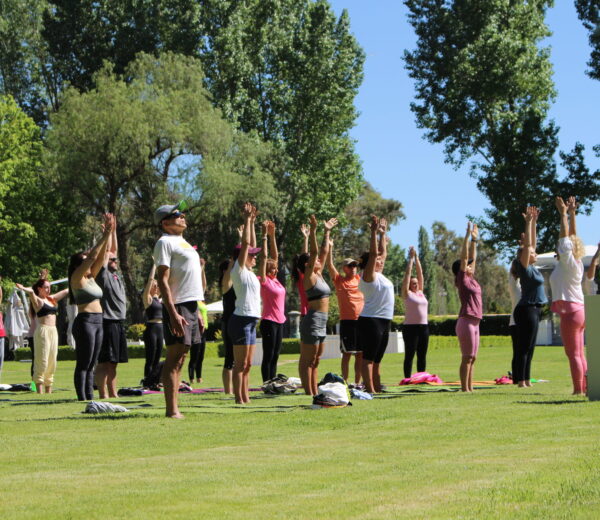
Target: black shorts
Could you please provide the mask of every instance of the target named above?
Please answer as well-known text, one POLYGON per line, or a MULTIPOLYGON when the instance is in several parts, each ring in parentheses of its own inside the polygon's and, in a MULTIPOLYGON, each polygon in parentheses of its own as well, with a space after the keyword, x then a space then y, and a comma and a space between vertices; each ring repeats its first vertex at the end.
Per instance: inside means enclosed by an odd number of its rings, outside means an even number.
POLYGON ((361 352, 362 348, 358 340, 358 320, 340 320, 340 349, 342 353, 352 353, 361 352))
POLYGON ((391 320, 389 319, 366 317, 361 316, 358 320, 358 336, 360 344, 363 348, 363 359, 367 361, 371 361, 375 363, 380 363, 383 357, 388 344, 391 320))
POLYGON ((103 319, 103 339, 98 361, 100 363, 110 362, 111 363, 124 363, 128 362, 128 357, 126 336, 124 324, 121 320, 111 320, 103 319))
POLYGON ((192 344, 201 343, 201 336, 198 318, 198 306, 195 300, 190 302, 184 302, 179 304, 175 304, 175 308, 178 314, 182 316, 188 323, 184 328, 184 336, 179 337, 174 335, 171 329, 171 323, 169 314, 165 305, 163 305, 163 326, 165 346, 171 346, 177 344, 181 344, 190 347, 192 344))

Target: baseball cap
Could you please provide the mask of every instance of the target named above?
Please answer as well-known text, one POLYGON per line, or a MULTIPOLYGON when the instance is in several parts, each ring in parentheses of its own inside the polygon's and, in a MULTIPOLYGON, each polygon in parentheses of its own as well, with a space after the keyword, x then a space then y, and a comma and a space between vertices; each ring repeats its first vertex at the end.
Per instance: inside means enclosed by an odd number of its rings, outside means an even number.
POLYGON ((176 211, 180 211, 183 212, 187 210, 188 206, 185 200, 180 200, 177 204, 173 205, 163 205, 158 208, 154 213, 154 220, 155 224, 159 225, 163 220, 176 211))

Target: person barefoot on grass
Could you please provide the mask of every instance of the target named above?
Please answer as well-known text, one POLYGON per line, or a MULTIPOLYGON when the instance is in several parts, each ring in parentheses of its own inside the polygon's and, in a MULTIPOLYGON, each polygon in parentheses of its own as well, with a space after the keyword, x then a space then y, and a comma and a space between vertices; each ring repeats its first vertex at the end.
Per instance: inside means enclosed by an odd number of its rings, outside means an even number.
POLYGON ((58 311, 57 303, 69 294, 67 288, 51 295, 51 285, 47 278, 47 271, 43 271, 40 277, 32 287, 26 287, 16 283, 16 287, 28 293, 36 319, 35 339, 34 340, 35 350, 33 372, 33 379, 38 394, 47 393, 52 393, 52 388, 56 366, 58 347, 58 334, 56 326, 56 315, 58 311))
POLYGON ((333 218, 324 223, 325 231, 320 253, 318 246, 316 234, 318 222, 313 214, 310 219, 309 243, 311 255, 302 257, 298 264, 298 268, 303 274, 303 285, 308 301, 308 312, 302 319, 300 324, 301 348, 299 363, 299 374, 305 394, 313 396, 318 395, 318 374, 317 369, 324 347, 329 306, 330 288, 323 278, 322 273, 323 265, 328 254, 330 230, 337 224, 337 219, 333 218))
POLYGON ((347 382, 349 378, 349 366, 351 357, 355 357, 354 369, 355 375, 354 381, 356 385, 360 384, 362 376, 362 362, 363 352, 358 340, 358 318, 364 306, 364 297, 359 288, 360 277, 357 273, 358 263, 355 259, 347 258, 343 260, 341 269, 343 274, 339 273, 335 266, 333 258, 333 241, 329 241, 329 252, 326 263, 335 288, 338 301, 340 322, 339 326, 340 338, 340 348, 342 355, 341 366, 342 376, 347 382))
POLYGON ((547 301, 544 289, 544 279, 542 274, 534 265, 537 259, 536 248, 536 228, 539 211, 535 206, 529 206, 523 215, 525 222, 525 229, 523 245, 519 252, 516 267, 521 287, 521 298, 513 313, 517 330, 516 353, 513 374, 513 380, 520 388, 531 387, 530 374, 532 361, 541 313, 541 308, 547 301))
POLYGON ((233 265, 230 274, 236 296, 235 310, 229 320, 228 329, 233 345, 234 364, 233 369, 233 387, 236 404, 246 404, 250 403, 249 384, 249 376, 253 354, 256 346, 256 326, 261 314, 260 282, 252 270, 256 264, 256 255, 260 252, 260 248, 251 247, 254 224, 257 214, 256 208, 247 201, 243 206, 242 213, 244 221, 241 245, 238 256, 233 265))
POLYGON ((558 263, 549 278, 552 295, 552 300, 551 310, 560 315, 560 330, 565 352, 568 357, 573 385, 573 395, 586 395, 586 382, 587 364, 584 349, 585 312, 582 285, 584 270, 582 258, 585 254, 585 247, 583 241, 577 236, 576 225, 576 211, 577 205, 574 197, 569 198, 566 205, 561 197, 556 197, 555 203, 559 213, 560 223, 560 232, 557 251, 558 263))
POLYGON ((359 266, 363 271, 359 286, 359 290, 364 294, 364 305, 358 321, 358 333, 359 343, 363 349, 362 375, 366 391, 370 393, 378 393, 382 391, 380 366, 388 344, 390 327, 394 311, 394 284, 383 275, 387 253, 387 223, 384 217, 380 219, 373 215, 370 222, 371 235, 369 252, 363 253, 359 266))
POLYGON ((405 318, 402 328, 402 332, 405 348, 404 367, 404 378, 410 378, 412 374, 412 364, 415 352, 417 356, 417 372, 425 372, 429 337, 428 316, 428 302, 423 292, 424 284, 424 279, 420 261, 413 246, 409 250, 409 258, 402 286, 402 295, 405 307, 405 318), (416 266, 416 277, 412 277, 413 264, 416 266))
POLYGON ((166 408, 166 417, 179 419, 183 417, 178 406, 178 395, 181 371, 188 351, 193 342, 200 342, 201 326, 197 311, 197 302, 203 299, 202 283, 199 256, 196 250, 182 236, 187 227, 185 215, 180 208, 185 207, 183 201, 176 205, 163 205, 154 212, 154 221, 164 233, 154 247, 153 255, 157 269, 157 278, 160 291, 163 298, 163 315, 164 333, 167 353, 162 372, 162 379, 166 408))
POLYGON ((475 273, 477 256, 478 229, 475 223, 472 228, 469 221, 463 242, 461 252, 461 258, 453 263, 452 270, 455 276, 455 284, 458 289, 459 297, 461 304, 459 315, 456 326, 456 334, 460 343, 461 357, 460 371, 461 388, 462 392, 473 392, 473 376, 474 364, 476 360, 480 341, 479 326, 482 316, 482 298, 481 287, 474 277, 475 273))

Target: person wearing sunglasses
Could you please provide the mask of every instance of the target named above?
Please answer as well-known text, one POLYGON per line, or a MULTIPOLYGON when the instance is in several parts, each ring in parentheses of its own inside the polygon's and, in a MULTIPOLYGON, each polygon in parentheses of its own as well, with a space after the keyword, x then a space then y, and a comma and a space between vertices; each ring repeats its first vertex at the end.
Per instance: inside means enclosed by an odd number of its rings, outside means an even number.
POLYGON ((154 222, 164 232, 155 245, 153 255, 157 269, 157 280, 163 300, 163 326, 166 349, 166 357, 162 373, 167 417, 180 419, 184 417, 178 406, 178 394, 181 370, 184 365, 186 356, 192 344, 200 342, 203 325, 198 313, 198 301, 204 301, 201 266, 197 251, 182 237, 187 227, 183 202, 176 205, 162 205, 154 212, 154 222))
POLYGON ((104 293, 101 301, 103 310, 103 339, 96 370, 95 381, 101 398, 117 398, 117 364, 128 362, 127 342, 125 329, 126 309, 126 297, 125 286, 121 275, 118 270, 118 247, 116 230, 117 224, 115 219, 114 226, 110 235, 104 262, 96 278, 98 284, 104 293))

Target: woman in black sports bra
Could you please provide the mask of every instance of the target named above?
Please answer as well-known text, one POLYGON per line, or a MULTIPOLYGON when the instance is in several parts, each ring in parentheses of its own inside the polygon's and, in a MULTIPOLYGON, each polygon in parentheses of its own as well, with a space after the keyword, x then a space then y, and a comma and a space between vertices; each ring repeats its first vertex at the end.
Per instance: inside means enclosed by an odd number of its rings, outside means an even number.
POLYGON ((16 284, 17 288, 28 293, 36 318, 36 326, 34 340, 33 380, 36 386, 37 393, 51 393, 56 367, 58 343, 58 336, 56 325, 57 303, 67 295, 68 288, 51 295, 51 287, 47 277, 47 271, 43 270, 40 277, 32 287, 25 287, 20 284, 16 284))

